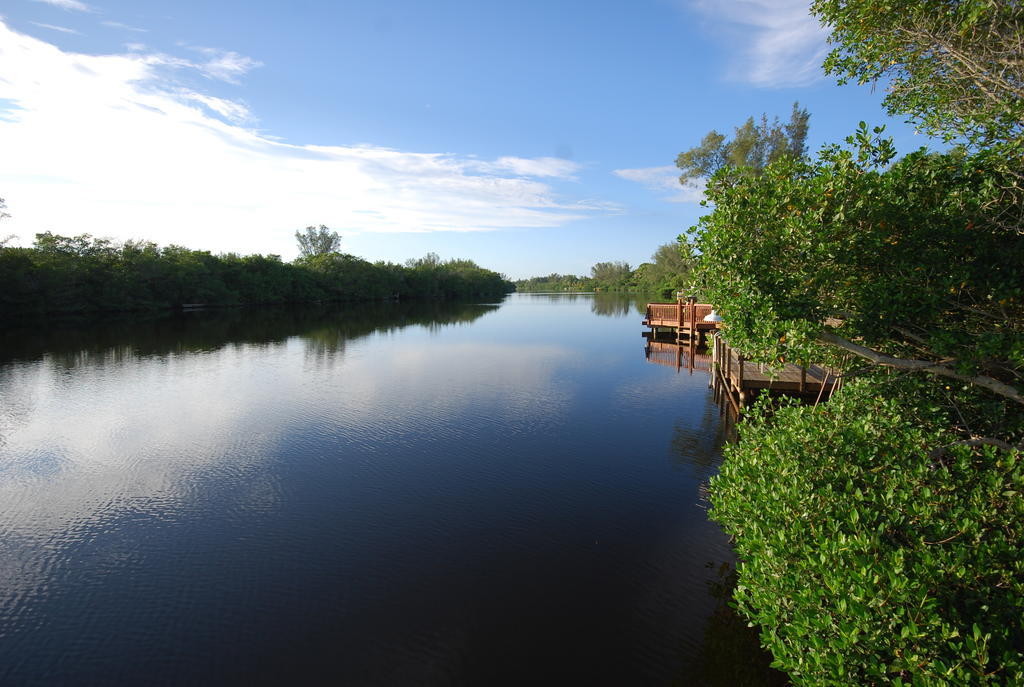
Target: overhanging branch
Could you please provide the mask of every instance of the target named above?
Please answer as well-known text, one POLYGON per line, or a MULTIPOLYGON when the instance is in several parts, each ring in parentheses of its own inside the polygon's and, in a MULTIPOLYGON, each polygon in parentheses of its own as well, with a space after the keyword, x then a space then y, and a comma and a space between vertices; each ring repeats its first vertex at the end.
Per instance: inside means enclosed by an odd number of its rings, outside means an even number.
POLYGON ((1018 445, 1012 445, 1007 442, 995 438, 987 437, 975 437, 971 439, 953 442, 947 445, 938 447, 929 452, 928 457, 931 460, 937 460, 943 457, 948 453, 949 449, 955 446, 966 446, 975 447, 988 445, 996 447, 1006 451, 1020 451, 1024 450, 1024 446, 1018 445))
POLYGON ((879 366, 903 370, 927 372, 985 388, 999 395, 1024 405, 1024 398, 1018 389, 991 377, 980 375, 974 376, 962 374, 944 364, 933 361, 897 358, 854 343, 830 332, 821 332, 817 337, 824 343, 835 346, 870 361, 879 366))

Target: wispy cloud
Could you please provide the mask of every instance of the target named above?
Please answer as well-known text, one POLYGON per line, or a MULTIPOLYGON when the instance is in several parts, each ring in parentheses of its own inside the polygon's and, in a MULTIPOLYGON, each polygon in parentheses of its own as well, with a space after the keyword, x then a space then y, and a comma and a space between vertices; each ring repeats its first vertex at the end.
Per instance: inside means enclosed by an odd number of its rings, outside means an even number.
POLYGON ((78 0, 33 0, 36 2, 46 4, 70 11, 89 12, 93 11, 92 7, 78 0))
MULTIPOLYGON (((238 123, 253 117, 243 103, 184 88, 174 77, 182 69, 210 69, 206 64, 144 51, 113 55, 88 55, 65 52, 46 42, 12 31, 0 21, 0 72, 6 76, 0 83, 0 117, 0 185, 12 215, 6 229, 24 237, 46 229, 71 235, 83 232, 118 238, 139 237, 211 250, 294 254, 293 231, 305 225, 324 223, 343 232, 475 231, 517 227, 552 227, 610 210, 600 202, 562 199, 550 183, 572 176, 576 164, 555 158, 500 157, 492 161, 446 153, 409 152, 369 145, 301 145, 282 142, 238 123)), ((241 67, 226 74, 241 74, 241 67)))
POLYGON ((612 171, 618 177, 641 184, 651 190, 663 193, 671 191, 670 195, 663 196, 663 200, 671 202, 683 202, 698 203, 703 199, 705 184, 704 179, 682 186, 679 181, 680 170, 673 166, 656 166, 656 167, 621 169, 612 171))
POLYGON ((68 34, 81 35, 79 31, 67 27, 37 22, 29 22, 34 25, 43 28, 68 34))
POLYGON ((205 56, 205 61, 195 63, 196 68, 207 77, 237 84, 240 78, 253 69, 262 66, 261 62, 252 58, 230 51, 207 47, 185 46, 205 56))
POLYGON ((136 27, 116 21, 111 21, 102 21, 101 24, 105 26, 134 32, 139 32, 141 33, 148 32, 148 29, 136 27))
POLYGON ((480 162, 476 167, 481 171, 489 173, 506 174, 531 177, 551 177, 569 179, 575 178, 575 174, 580 168, 579 164, 568 159, 550 157, 534 158, 502 157, 492 162, 480 162))
POLYGON ((684 0, 687 6, 705 17, 710 31, 732 37, 728 44, 737 54, 727 73, 730 78, 762 87, 806 86, 822 77, 820 66, 827 50, 825 39, 828 33, 808 11, 808 0, 684 0))
POLYGON ((178 92, 183 99, 196 102, 205 106, 215 113, 232 122, 243 123, 254 119, 246 106, 238 102, 227 99, 212 96, 185 89, 178 92))

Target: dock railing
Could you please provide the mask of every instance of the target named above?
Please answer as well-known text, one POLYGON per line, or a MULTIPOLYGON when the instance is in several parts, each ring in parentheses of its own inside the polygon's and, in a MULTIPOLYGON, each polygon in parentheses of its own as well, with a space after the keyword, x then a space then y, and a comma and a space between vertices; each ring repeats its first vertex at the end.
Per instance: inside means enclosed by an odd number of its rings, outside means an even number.
POLYGON ((748 361, 743 355, 729 346, 720 335, 714 335, 712 343, 712 380, 738 396, 738 406, 744 405, 756 394, 764 392, 776 392, 800 396, 814 400, 828 399, 841 378, 834 369, 817 365, 804 366, 786 362, 781 369, 769 369, 762 365, 748 361))
POLYGON ((717 330, 719 323, 706 321, 706 317, 711 314, 713 307, 709 304, 701 304, 692 299, 679 299, 674 303, 648 303, 646 307, 646 315, 643 325, 653 327, 663 327, 689 331, 693 330, 702 331, 717 330))

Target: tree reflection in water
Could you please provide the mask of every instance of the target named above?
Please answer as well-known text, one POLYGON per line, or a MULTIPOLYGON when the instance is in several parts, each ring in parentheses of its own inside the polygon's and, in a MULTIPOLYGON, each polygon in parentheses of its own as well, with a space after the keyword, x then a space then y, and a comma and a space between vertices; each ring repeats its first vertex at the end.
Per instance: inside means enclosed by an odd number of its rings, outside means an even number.
POLYGON ((592 295, 592 312, 600 316, 613 317, 624 317, 636 314, 644 315, 646 311, 646 303, 656 300, 653 296, 645 294, 632 294, 601 292, 597 292, 592 295))
MULTIPOLYGON (((693 660, 672 683, 681 687, 781 687, 789 684, 787 675, 770 667, 772 656, 761 647, 758 627, 752 627, 730 606, 737 579, 735 560, 706 562, 710 577, 706 583, 708 592, 715 601, 714 610, 707 622, 700 646, 693 660)), ((736 438, 736 419, 729 403, 706 405, 697 423, 678 422, 673 429, 671 456, 675 465, 689 468, 699 484, 699 497, 705 508, 710 507, 707 493, 710 478, 718 471, 724 445, 736 438)))
POLYGON ((715 608, 707 623, 696 660, 685 672, 677 677, 673 684, 682 687, 784 687, 790 684, 786 674, 771 667, 772 656, 761 647, 758 627, 751 627, 731 606, 732 595, 737 582, 736 567, 730 562, 710 563, 706 565, 714 571, 714 578, 708 582, 708 592, 716 601, 715 608))
POLYGON ((52 319, 0 331, 0 365, 15 361, 37 360, 45 356, 56 369, 70 370, 78 367, 121 363, 134 358, 217 351, 224 348, 244 346, 269 347, 282 345, 291 337, 303 337, 313 355, 337 355, 344 351, 345 342, 379 332, 390 333, 409 326, 422 326, 434 331, 445 326, 472 322, 497 309, 497 305, 448 302, 408 302, 404 301, 349 304, 220 308, 198 311, 112 317, 84 322, 52 319))

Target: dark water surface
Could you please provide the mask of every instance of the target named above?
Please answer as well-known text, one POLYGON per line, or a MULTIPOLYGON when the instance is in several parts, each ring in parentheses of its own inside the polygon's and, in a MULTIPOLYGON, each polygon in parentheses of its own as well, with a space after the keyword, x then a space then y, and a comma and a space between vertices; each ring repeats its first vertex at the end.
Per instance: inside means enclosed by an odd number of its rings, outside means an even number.
POLYGON ((737 640, 713 590, 732 554, 721 530, 707 520, 700 493, 719 461, 723 429, 704 376, 645 362, 639 314, 631 302, 613 297, 515 295, 500 305, 438 306, 386 304, 338 309, 239 310, 47 332, 27 330, 0 334, 0 684, 336 684, 340 685, 733 684, 724 672, 764 660, 737 640))

